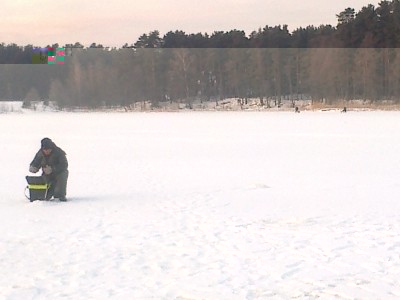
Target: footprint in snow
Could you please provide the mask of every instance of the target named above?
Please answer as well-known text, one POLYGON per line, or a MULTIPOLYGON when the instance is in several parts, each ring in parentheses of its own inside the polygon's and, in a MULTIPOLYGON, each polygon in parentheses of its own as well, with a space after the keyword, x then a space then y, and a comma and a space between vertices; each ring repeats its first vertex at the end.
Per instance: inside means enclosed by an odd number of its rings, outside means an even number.
POLYGON ((262 183, 257 183, 250 185, 249 189, 250 188, 251 189, 267 189, 271 187, 267 185, 262 183))

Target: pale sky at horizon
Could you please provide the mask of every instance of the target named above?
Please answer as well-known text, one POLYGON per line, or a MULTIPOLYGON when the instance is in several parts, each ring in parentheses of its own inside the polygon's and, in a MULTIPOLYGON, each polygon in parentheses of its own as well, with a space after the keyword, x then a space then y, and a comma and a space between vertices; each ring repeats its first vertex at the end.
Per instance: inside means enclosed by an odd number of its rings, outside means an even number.
POLYGON ((336 26, 336 15, 348 7, 354 8, 357 12, 364 6, 372 4, 376 7, 381 0, 318 0, 304 0, 300 1, 290 0, 207 0, 200 1, 188 0, 111 0, 98 0, 94 2, 75 0, 56 1, 52 0, 1 0, 0 17, 0 42, 24 45, 44 46, 55 43, 63 44, 79 42, 86 46, 94 42, 113 47, 120 47, 126 43, 131 44, 137 41, 139 36, 154 30, 159 30, 161 37, 169 31, 181 30, 187 33, 207 33, 211 35, 214 31, 244 30, 247 36, 253 31, 263 27, 288 24, 290 31, 310 25, 328 24, 336 26))

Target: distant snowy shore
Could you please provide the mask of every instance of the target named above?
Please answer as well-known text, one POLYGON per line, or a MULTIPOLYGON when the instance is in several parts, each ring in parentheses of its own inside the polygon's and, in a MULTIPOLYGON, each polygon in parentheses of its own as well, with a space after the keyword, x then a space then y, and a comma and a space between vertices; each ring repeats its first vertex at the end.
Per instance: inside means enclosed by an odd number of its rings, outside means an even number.
POLYGON ((396 111, 400 110, 400 105, 394 101, 387 101, 373 102, 361 100, 342 101, 341 105, 335 104, 328 104, 320 102, 313 102, 310 100, 298 100, 294 101, 288 100, 282 100, 279 106, 276 102, 267 103, 263 101, 261 106, 260 99, 249 99, 245 101, 243 99, 233 98, 219 101, 194 101, 190 104, 186 103, 168 102, 159 102, 156 107, 149 101, 137 102, 128 106, 88 108, 83 107, 77 108, 69 108, 59 109, 54 102, 32 101, 29 107, 24 107, 23 101, 0 101, 0 113, 21 113, 44 112, 56 112, 60 111, 77 112, 166 112, 189 111, 285 111, 293 111, 298 110, 298 112, 305 111, 343 111, 344 107, 348 111, 371 111, 375 110, 396 111))

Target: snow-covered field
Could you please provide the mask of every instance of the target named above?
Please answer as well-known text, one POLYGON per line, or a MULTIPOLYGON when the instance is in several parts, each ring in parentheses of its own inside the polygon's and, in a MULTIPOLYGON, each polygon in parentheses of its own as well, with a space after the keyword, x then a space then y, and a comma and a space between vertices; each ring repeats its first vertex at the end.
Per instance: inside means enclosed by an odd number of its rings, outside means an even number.
POLYGON ((400 112, 352 112, 345 114, 332 112, 198 112, 164 113, 23 113, 0 115, 0 150, 2 168, 0 196, 0 300, 43 299, 173 299, 178 300, 197 299, 400 299, 400 112), (48 136, 67 152, 70 165, 69 202, 30 202, 24 197, 25 179, 29 164, 40 145, 40 139, 48 136))

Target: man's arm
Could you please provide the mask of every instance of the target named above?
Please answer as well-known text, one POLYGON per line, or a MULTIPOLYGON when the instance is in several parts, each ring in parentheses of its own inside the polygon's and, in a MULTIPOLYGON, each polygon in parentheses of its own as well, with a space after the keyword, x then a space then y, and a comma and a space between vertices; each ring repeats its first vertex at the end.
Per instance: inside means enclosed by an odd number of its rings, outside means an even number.
POLYGON ((30 164, 29 171, 33 173, 37 173, 41 166, 41 164, 42 156, 40 151, 38 151, 35 156, 31 163, 30 164))

